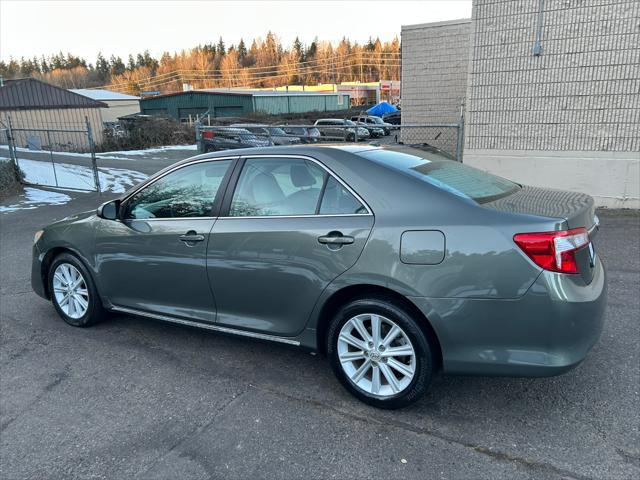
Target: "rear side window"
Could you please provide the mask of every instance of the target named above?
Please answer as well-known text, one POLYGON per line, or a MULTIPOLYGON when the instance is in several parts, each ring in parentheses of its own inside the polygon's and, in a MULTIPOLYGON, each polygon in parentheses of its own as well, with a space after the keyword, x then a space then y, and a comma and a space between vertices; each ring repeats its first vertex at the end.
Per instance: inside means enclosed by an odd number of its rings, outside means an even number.
POLYGON ((366 207, 346 188, 338 180, 312 161, 300 158, 248 158, 245 162, 232 198, 229 215, 233 217, 264 216, 331 215, 341 215, 368 214, 366 207))
POLYGON ((334 177, 330 176, 327 181, 319 213, 323 215, 350 214, 363 214, 367 213, 366 208, 342 185, 337 181, 334 177))
POLYGON ((311 215, 315 214, 322 190, 325 177, 325 172, 319 167, 308 160, 284 158, 252 158, 246 160, 233 197, 229 216, 268 216, 311 215))
POLYGON ((412 150, 412 154, 390 150, 377 149, 357 153, 368 159, 406 173, 456 195, 474 200, 479 203, 487 203, 508 196, 522 188, 517 184, 508 180, 462 164, 435 153, 412 150))

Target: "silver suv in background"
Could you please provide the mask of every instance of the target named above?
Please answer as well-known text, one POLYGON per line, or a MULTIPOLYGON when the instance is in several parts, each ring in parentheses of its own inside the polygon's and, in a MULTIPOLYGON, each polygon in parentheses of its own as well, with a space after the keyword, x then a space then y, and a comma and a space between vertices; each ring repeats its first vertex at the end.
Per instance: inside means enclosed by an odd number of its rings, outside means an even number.
POLYGON ((319 119, 314 124, 318 129, 322 136, 342 138, 346 139, 348 141, 355 141, 357 136, 357 140, 368 140, 370 136, 369 132, 366 128, 357 126, 354 122, 346 119, 319 119))
POLYGON ((247 130, 262 139, 269 140, 275 145, 289 145, 300 144, 301 141, 299 137, 289 135, 280 127, 263 124, 233 124, 232 127, 242 128, 247 130))

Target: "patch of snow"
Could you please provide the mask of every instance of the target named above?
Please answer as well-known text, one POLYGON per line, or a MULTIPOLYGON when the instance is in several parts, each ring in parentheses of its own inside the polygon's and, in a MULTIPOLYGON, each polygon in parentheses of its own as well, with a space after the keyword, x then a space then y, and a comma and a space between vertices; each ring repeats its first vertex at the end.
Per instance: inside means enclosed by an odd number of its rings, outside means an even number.
MULTIPOLYGON (((77 157, 81 158, 90 159, 91 157, 90 153, 66 152, 53 152, 56 157, 62 156, 73 157, 77 157)), ((40 155, 48 157, 50 156, 50 152, 46 150, 31 150, 27 148, 21 147, 16 147, 16 152, 25 152, 36 155, 40 155)), ((127 161, 132 159, 129 158, 107 157, 111 160, 123 160, 127 161)), ((4 149, 8 154, 8 147, 5 145, 0 145, 0 150, 4 149)), ((100 158, 100 154, 96 153, 96 157, 100 158)), ((17 160, 22 161, 20 158, 17 160)))
POLYGON ((43 205, 61 205, 70 201, 71 197, 63 193, 43 190, 31 187, 25 187, 24 193, 19 196, 19 202, 9 205, 0 205, 0 213, 7 213, 22 210, 31 210, 43 205))
MULTIPOLYGON (((56 162, 55 166, 48 162, 34 160, 20 159, 19 165, 24 174, 27 183, 77 190, 91 190, 95 189, 93 170, 89 167, 56 162)), ((140 172, 126 169, 98 167, 101 191, 105 192, 122 193, 132 186, 147 178, 147 175, 140 172)))
MULTIPOLYGON (((127 156, 140 156, 149 154, 160 153, 171 151, 197 151, 197 144, 191 145, 174 145, 138 150, 130 150, 106 152, 96 152, 96 156, 98 159, 102 158, 112 160, 134 160, 126 157, 127 156)), ((91 157, 91 153, 65 152, 54 152, 55 155, 74 157, 89 158, 91 157)), ((23 147, 16 147, 16 152, 24 152, 32 154, 40 154, 49 156, 50 152, 46 150, 33 150, 23 147)), ((0 145, 0 149, 8 150, 8 145, 0 145)))
POLYGON ((155 153, 160 153, 168 151, 197 151, 197 144, 192 145, 174 145, 138 150, 130 150, 107 152, 98 153, 95 155, 102 157, 116 155, 128 155, 132 156, 139 155, 143 155, 155 153))

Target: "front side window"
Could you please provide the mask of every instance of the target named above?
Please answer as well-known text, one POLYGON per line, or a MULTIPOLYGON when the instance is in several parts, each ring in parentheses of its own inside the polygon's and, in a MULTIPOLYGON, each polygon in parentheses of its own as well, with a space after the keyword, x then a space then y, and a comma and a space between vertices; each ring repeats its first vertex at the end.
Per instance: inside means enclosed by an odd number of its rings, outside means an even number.
POLYGON ((229 215, 237 217, 244 216, 312 215, 316 213, 318 206, 323 184, 327 173, 313 162, 304 159, 278 158, 251 158, 246 160, 233 196, 229 215))
POLYGON ((135 194, 125 203, 124 219, 137 219, 207 217, 212 216, 213 203, 219 188, 233 160, 222 160, 220 161, 204 162, 186 166, 166 175, 135 194))

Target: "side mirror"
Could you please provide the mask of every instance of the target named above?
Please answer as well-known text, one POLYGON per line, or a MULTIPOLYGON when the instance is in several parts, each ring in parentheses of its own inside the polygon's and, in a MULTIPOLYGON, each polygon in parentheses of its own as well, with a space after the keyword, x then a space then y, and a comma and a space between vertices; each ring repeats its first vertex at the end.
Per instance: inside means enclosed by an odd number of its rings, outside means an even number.
POLYGON ((115 200, 109 201, 99 206, 96 213, 98 217, 108 220, 115 220, 119 217, 120 202, 119 198, 115 200))

